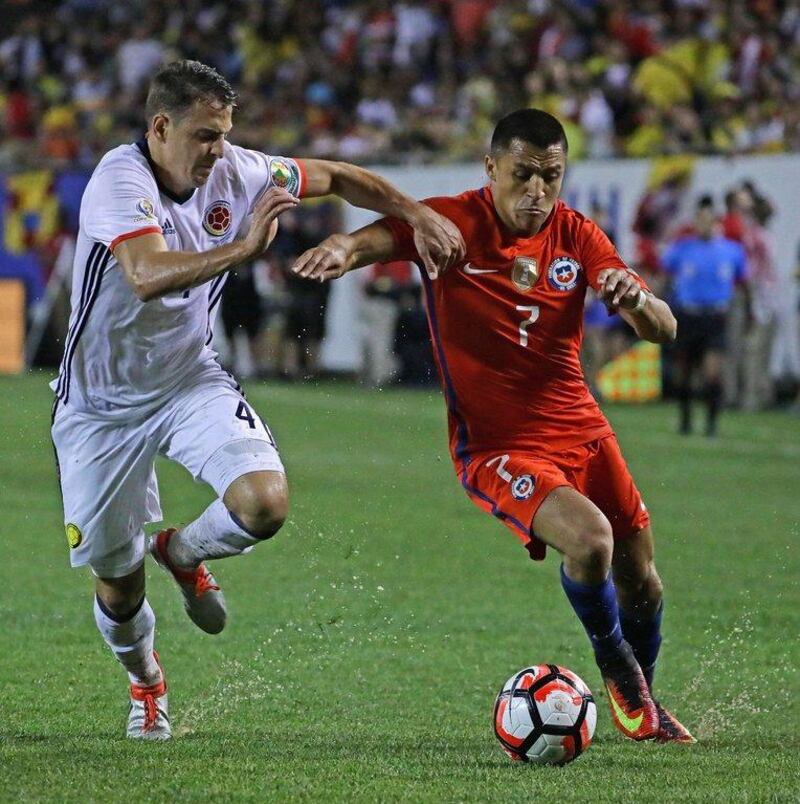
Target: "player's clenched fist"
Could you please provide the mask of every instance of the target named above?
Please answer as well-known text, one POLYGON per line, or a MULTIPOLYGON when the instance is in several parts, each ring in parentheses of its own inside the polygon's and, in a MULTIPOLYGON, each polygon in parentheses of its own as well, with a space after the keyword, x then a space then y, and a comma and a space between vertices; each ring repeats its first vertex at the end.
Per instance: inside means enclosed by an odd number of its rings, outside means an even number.
POLYGON ((245 239, 248 249, 252 256, 260 254, 267 249, 277 232, 277 218, 284 212, 297 206, 299 200, 284 189, 277 187, 270 187, 257 202, 254 208, 249 231, 245 239))
POLYGON ((604 269, 598 274, 599 297, 604 304, 611 310, 625 309, 632 310, 638 307, 641 308, 641 302, 644 292, 635 275, 628 270, 612 269, 604 269))

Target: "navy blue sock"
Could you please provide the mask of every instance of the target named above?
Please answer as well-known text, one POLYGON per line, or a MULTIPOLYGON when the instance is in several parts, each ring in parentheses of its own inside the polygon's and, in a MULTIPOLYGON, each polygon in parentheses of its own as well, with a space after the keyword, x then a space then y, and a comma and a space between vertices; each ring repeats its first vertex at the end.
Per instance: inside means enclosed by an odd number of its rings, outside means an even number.
POLYGON ((623 639, 616 592, 610 573, 600 585, 590 585, 574 581, 567 576, 562 563, 561 568, 561 583, 567 597, 590 638, 597 660, 600 661, 604 658, 615 653, 623 639))
POLYGON ((619 613, 624 639, 631 645, 635 656, 641 667, 649 686, 652 687, 654 673, 661 642, 661 627, 663 612, 663 600, 654 616, 650 619, 621 609, 619 613))

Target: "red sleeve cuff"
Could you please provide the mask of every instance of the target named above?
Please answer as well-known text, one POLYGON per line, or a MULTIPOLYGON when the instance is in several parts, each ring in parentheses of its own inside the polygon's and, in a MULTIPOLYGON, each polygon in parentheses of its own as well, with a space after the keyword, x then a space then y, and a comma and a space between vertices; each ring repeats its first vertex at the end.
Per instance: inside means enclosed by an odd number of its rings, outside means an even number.
POLYGON ((298 193, 298 198, 302 198, 305 196, 307 185, 307 173, 303 160, 295 159, 300 175, 300 185, 298 193))
POLYGON ((109 244, 109 249, 112 253, 117 245, 122 242, 142 235, 154 233, 162 234, 162 229, 158 226, 150 226, 139 229, 118 236, 109 244))
POLYGON ((416 262, 419 259, 414 242, 414 233, 412 227, 406 222, 394 217, 386 217, 376 221, 386 227, 389 231, 394 241, 395 249, 395 254, 394 259, 399 260, 407 260, 416 262))
POLYGON ((395 219, 383 217, 375 221, 388 229, 393 238, 395 247, 399 246, 398 232, 396 224, 401 223, 395 219))

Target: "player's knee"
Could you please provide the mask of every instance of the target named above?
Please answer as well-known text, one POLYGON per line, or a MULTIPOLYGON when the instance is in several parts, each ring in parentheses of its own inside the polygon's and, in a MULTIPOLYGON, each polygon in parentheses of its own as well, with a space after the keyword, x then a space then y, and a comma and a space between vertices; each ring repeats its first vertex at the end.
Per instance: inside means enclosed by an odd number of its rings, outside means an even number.
POLYGON ((576 541, 576 551, 573 558, 580 563, 584 571, 594 574, 606 575, 610 569, 613 553, 613 535, 611 527, 605 517, 599 517, 581 528, 579 537, 576 541))
POLYGON ((231 510, 243 527, 253 536, 260 539, 267 539, 275 535, 282 526, 288 514, 288 487, 284 476, 280 475, 266 480, 260 479, 247 484, 237 498, 235 505, 231 510))
POLYGON ((652 560, 637 562, 630 562, 614 567, 614 577, 621 603, 624 603, 627 608, 636 607, 658 606, 663 594, 663 585, 652 560))
POLYGON ((660 601, 663 595, 663 584, 656 570, 654 563, 650 561, 650 566, 647 575, 642 584, 642 597, 649 601, 655 602, 660 601))

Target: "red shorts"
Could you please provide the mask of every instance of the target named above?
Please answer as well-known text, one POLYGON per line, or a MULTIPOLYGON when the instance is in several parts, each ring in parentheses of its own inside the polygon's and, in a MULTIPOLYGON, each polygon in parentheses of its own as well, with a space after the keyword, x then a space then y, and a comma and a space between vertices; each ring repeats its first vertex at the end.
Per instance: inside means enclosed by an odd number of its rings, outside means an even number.
POLYGON ((554 489, 564 486, 572 487, 592 501, 608 519, 615 539, 627 537, 650 525, 649 515, 627 467, 615 437, 611 435, 561 452, 551 453, 546 457, 528 452, 490 452, 474 454, 461 482, 473 502, 479 507, 500 519, 520 538, 534 560, 543 560, 546 547, 532 532, 532 523, 539 506, 554 489))

